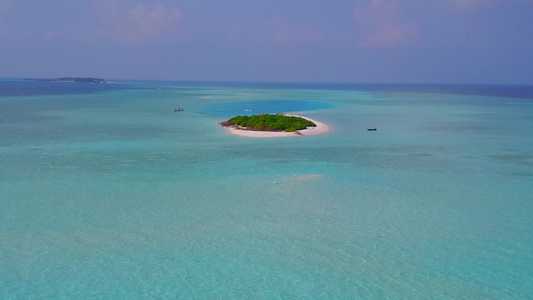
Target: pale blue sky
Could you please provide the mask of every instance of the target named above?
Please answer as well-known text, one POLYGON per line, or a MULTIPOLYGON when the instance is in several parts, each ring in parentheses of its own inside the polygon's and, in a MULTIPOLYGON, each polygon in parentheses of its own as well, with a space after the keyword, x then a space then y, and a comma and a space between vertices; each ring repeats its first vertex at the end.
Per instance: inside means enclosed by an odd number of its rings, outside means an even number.
POLYGON ((155 0, 0 0, 0 77, 32 77, 93 76, 111 79, 139 79, 300 82, 427 83, 490 83, 533 84, 533 0, 239 0, 155 0))

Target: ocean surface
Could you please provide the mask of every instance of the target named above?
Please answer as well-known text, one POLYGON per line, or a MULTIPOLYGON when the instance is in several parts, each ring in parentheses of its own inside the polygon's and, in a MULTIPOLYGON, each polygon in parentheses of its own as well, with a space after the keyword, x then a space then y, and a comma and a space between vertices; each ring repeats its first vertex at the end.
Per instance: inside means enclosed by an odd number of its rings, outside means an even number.
POLYGON ((533 299, 533 90, 532 86, 366 85, 214 83, 126 81, 108 84, 63 83, 0 79, 0 299, 533 299), (280 112, 300 113, 333 126, 328 135, 279 139, 251 139, 227 135, 217 123, 237 114, 280 112))

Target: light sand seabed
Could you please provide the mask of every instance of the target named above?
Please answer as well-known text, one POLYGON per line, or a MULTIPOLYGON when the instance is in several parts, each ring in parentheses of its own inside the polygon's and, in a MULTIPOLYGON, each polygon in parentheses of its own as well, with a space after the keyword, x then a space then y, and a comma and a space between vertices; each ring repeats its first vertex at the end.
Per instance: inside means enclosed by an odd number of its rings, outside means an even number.
POLYGON ((254 138, 280 138, 295 137, 306 136, 319 135, 326 134, 330 132, 330 126, 326 124, 307 117, 291 114, 287 114, 287 116, 297 116, 313 122, 317 127, 309 127, 306 129, 295 132, 287 132, 265 131, 244 130, 233 127, 225 127, 228 134, 245 137, 254 138))

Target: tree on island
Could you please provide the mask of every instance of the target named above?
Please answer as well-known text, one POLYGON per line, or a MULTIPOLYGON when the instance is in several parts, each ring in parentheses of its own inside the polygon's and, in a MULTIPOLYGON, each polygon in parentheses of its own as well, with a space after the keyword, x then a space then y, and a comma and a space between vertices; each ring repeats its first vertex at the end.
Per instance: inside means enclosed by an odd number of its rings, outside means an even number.
POLYGON ((312 122, 301 117, 287 116, 280 114, 273 115, 267 114, 260 114, 262 115, 242 116, 237 116, 220 123, 223 126, 234 126, 245 130, 268 131, 277 131, 294 132, 298 130, 302 130, 308 127, 314 127, 317 125, 312 122))

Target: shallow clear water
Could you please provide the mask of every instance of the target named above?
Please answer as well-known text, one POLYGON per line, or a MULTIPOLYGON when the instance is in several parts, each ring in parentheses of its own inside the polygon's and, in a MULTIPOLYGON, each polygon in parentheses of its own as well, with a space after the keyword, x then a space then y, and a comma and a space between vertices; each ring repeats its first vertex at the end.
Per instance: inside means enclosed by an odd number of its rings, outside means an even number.
MULTIPOLYGON (((139 82, 111 91, 0 97, 0 299, 114 299, 239 298, 272 299, 278 298, 429 299, 529 299, 533 294, 533 198, 533 103, 530 99, 480 95, 462 95, 455 90, 438 93, 379 90, 356 90, 301 86, 290 87, 139 82), (303 113, 333 126, 333 131, 327 135, 286 139, 249 139, 227 135, 217 123, 225 119, 211 108, 262 99, 304 101, 321 106, 303 113), (173 107, 183 107, 185 112, 172 112, 173 107), (377 126, 376 133, 365 130, 377 126)), ((271 101, 273 112, 281 102, 271 101)))

